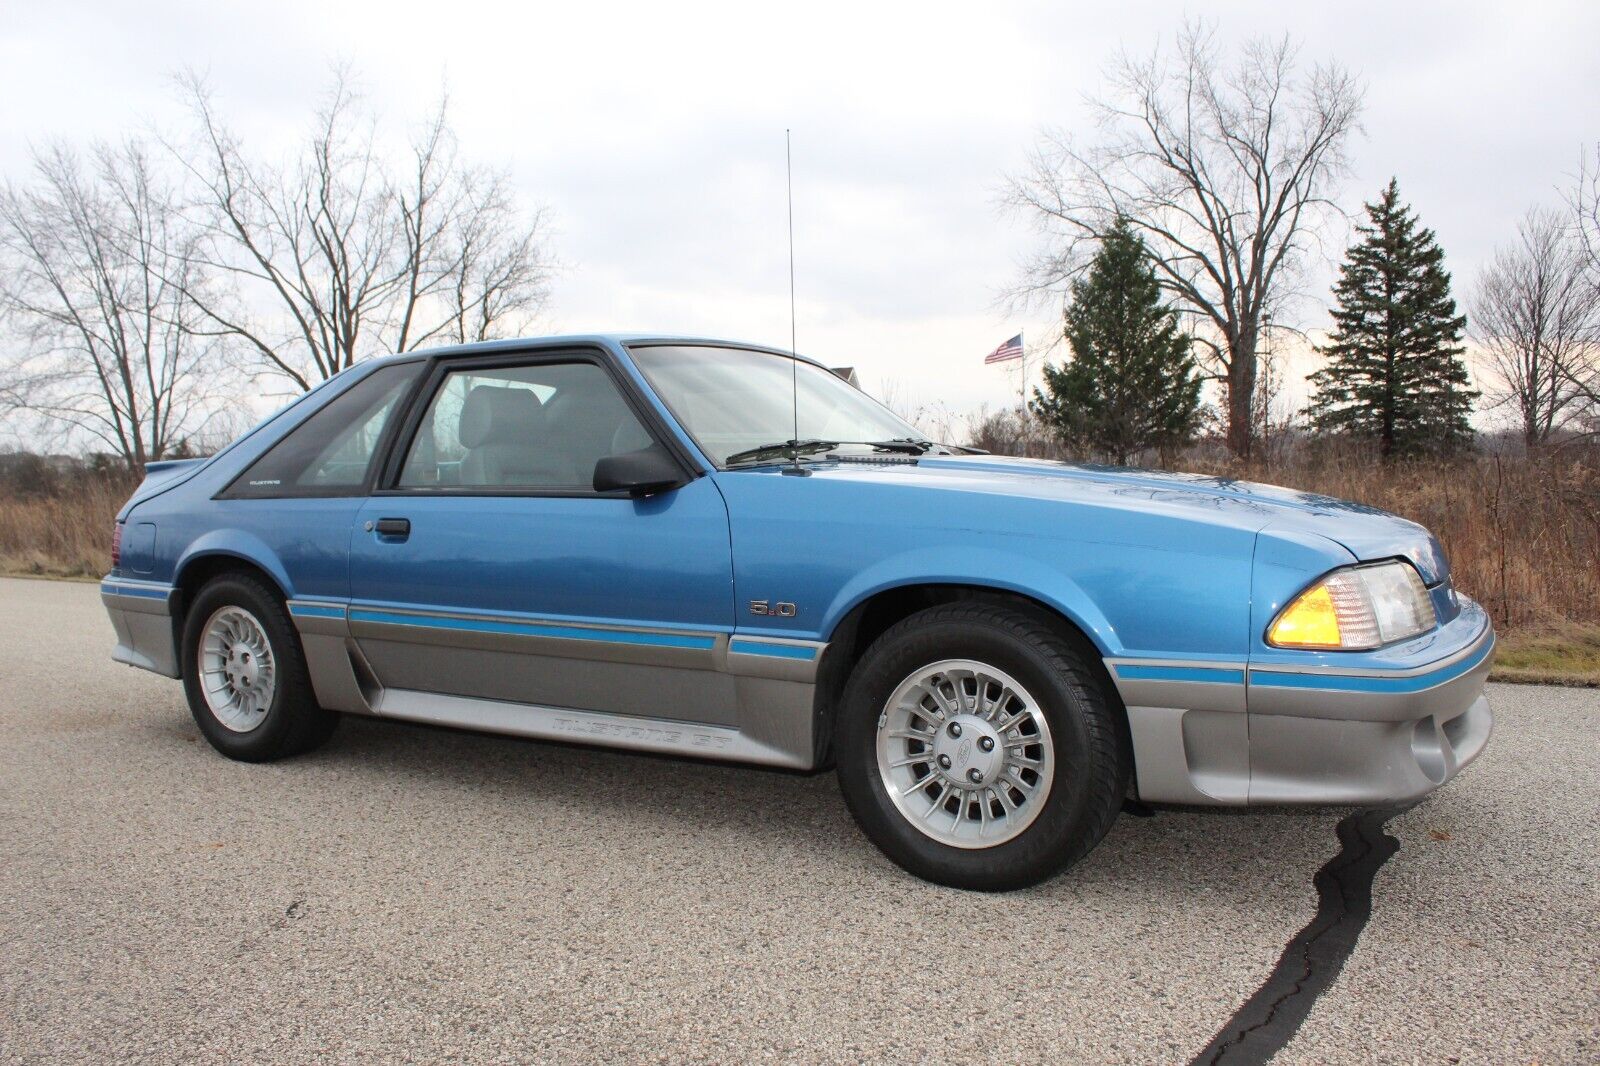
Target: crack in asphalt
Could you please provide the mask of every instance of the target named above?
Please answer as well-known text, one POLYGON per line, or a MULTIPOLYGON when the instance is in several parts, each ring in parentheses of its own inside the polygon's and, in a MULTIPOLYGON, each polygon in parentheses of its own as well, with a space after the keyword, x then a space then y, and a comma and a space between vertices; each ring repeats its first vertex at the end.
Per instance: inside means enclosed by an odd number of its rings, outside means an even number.
POLYGON ((1336 827, 1342 849, 1317 872, 1312 881, 1320 899, 1316 915, 1287 945, 1270 975, 1191 1062, 1191 1066, 1237 1066, 1266 1063, 1294 1037, 1315 1003, 1338 976, 1371 916, 1373 884, 1378 871, 1400 847, 1398 839, 1384 832, 1385 824, 1417 805, 1413 803, 1358 811, 1342 819, 1336 827))

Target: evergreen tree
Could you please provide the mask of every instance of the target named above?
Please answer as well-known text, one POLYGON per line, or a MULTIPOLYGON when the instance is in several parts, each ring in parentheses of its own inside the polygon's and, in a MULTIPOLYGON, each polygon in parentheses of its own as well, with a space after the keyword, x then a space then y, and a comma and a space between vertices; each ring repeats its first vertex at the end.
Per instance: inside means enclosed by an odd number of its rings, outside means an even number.
POLYGON ((1073 282, 1064 331, 1072 356, 1063 366, 1044 366, 1045 390, 1034 390, 1036 411, 1065 445, 1073 450, 1106 456, 1123 465, 1144 449, 1174 449, 1192 438, 1198 419, 1200 385, 1188 336, 1180 329, 1176 312, 1164 304, 1153 263, 1140 236, 1124 221, 1107 234, 1085 276, 1073 282))
POLYGON ((1415 214, 1399 201, 1397 183, 1393 178, 1377 202, 1365 205, 1370 223, 1357 228, 1363 239, 1349 249, 1336 287, 1335 329, 1328 345, 1317 350, 1330 361, 1311 377, 1315 392, 1307 413, 1314 428, 1377 441, 1384 458, 1456 452, 1471 445, 1472 431, 1467 417, 1478 393, 1471 389, 1460 343, 1466 321, 1450 293, 1450 275, 1442 267, 1443 254, 1431 230, 1419 228, 1415 214))

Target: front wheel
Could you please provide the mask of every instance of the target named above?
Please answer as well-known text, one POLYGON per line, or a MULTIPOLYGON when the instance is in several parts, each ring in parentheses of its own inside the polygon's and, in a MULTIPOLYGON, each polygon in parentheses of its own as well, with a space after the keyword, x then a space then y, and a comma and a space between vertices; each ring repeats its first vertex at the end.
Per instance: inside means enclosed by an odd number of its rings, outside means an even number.
POLYGON ((1042 881, 1082 858, 1104 836, 1119 810, 1130 774, 1130 758, 1118 716, 1083 655, 1043 617, 1027 610, 981 602, 934 607, 905 619, 884 633, 866 652, 846 686, 836 731, 838 775, 847 804, 863 831, 895 862, 920 877, 954 887, 994 891, 1019 888, 1042 881))
POLYGON ((227 574, 207 583, 188 607, 183 639, 183 674, 186 693, 195 721, 212 746, 228 757, 244 761, 269 761, 313 749, 326 741, 338 723, 338 715, 317 705, 298 640, 282 599, 261 581, 247 574, 227 574))

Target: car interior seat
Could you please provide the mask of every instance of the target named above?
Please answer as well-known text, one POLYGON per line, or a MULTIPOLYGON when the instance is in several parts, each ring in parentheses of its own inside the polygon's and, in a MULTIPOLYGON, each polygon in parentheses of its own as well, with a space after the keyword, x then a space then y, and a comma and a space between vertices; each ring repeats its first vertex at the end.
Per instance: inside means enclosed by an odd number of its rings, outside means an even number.
POLYGON ((651 442, 624 400, 613 391, 568 389, 557 393, 547 406, 549 442, 564 453, 579 482, 586 485, 592 483, 594 468, 601 458, 649 446, 651 442))
POLYGON ((458 422, 458 440, 466 452, 461 464, 460 481, 466 486, 571 486, 579 482, 568 458, 545 445, 546 418, 541 400, 535 392, 522 388, 480 385, 472 388, 465 399, 458 422))

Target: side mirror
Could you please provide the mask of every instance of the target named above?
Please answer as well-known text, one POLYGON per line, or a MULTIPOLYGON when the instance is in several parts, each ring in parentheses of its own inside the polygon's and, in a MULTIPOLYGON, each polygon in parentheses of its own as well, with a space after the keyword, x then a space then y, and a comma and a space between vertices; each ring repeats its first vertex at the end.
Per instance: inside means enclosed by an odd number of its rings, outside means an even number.
POLYGON ((607 493, 623 491, 634 497, 648 496, 680 487, 688 481, 678 464, 657 446, 641 450, 602 458, 595 464, 592 487, 598 492, 607 493))

